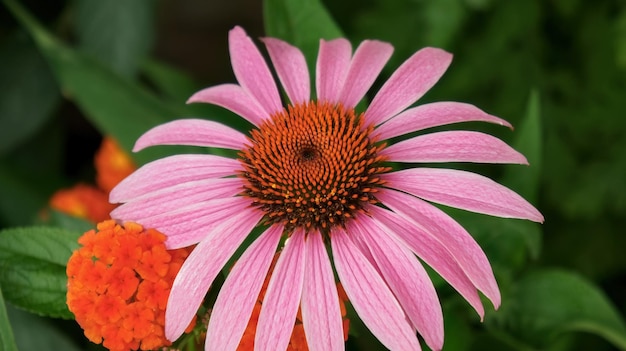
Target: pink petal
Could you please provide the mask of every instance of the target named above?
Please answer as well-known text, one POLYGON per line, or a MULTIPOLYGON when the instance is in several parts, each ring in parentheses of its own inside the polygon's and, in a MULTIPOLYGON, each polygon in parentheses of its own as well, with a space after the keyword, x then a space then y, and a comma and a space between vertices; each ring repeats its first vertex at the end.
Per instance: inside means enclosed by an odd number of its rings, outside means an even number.
POLYGON ((229 225, 237 221, 246 220, 259 221, 261 217, 260 213, 250 207, 251 200, 244 197, 233 197, 229 198, 206 201, 183 207, 178 210, 164 213, 152 217, 142 218, 137 221, 146 227, 154 228, 167 235, 165 243, 169 249, 184 247, 194 244, 200 241, 209 234, 222 229, 225 225, 229 225))
POLYGON ((388 157, 389 161, 396 162, 467 162, 500 163, 528 164, 524 156, 499 139, 484 133, 469 131, 447 131, 422 135, 405 140, 392 145, 382 150, 381 155, 388 157))
POLYGON ((132 221, 141 222, 141 218, 151 217, 159 214, 176 210, 188 205, 208 200, 225 198, 234 196, 241 192, 243 185, 241 179, 237 178, 226 178, 216 179, 211 178, 200 180, 182 183, 137 197, 130 201, 118 207, 111 212, 111 217, 125 221, 132 221))
POLYGON ((361 319, 368 328, 380 341, 386 347, 391 350, 409 350, 413 351, 421 349, 419 343, 411 325, 406 320, 404 312, 388 287, 381 277, 350 239, 347 232, 337 229, 331 233, 331 242, 336 270, 340 280, 352 305, 361 319))
POLYGON ((347 231, 351 233, 351 238, 350 238, 352 242, 359 250, 380 276, 383 277, 382 273, 379 268, 373 255, 367 243, 360 234, 357 234, 358 228, 354 226, 348 226, 347 231))
POLYGON ((394 235, 400 240, 404 242, 413 252, 437 272, 444 279, 463 296, 476 311, 482 319, 484 316, 484 309, 482 303, 475 287, 458 264, 455 259, 446 247, 440 242, 414 223, 393 212, 378 207, 372 206, 370 213, 382 227, 386 228, 389 235, 394 235))
POLYGON ((306 258, 304 285, 301 304, 302 318, 309 350, 313 351, 332 350, 343 350, 344 346, 342 318, 336 284, 328 255, 320 233, 316 231, 308 234, 306 242, 305 254, 306 258))
POLYGON ((199 119, 181 119, 156 126, 145 133, 136 141, 133 151, 136 152, 148 147, 158 145, 186 145, 208 147, 216 147, 240 150, 248 140, 245 135, 234 129, 217 122, 199 119))
MULTIPOLYGON (((424 338, 429 347, 434 350, 442 350, 444 339, 443 316, 440 303, 430 278, 423 267, 412 252, 405 246, 397 242, 395 236, 387 235, 369 216, 361 216, 356 220, 351 222, 370 250, 383 277, 411 321, 418 331, 424 338)), ((352 227, 347 230, 352 232, 352 227)))
POLYGON ((263 38, 265 44, 278 76, 292 104, 305 103, 310 100, 310 78, 305 58, 301 51, 297 48, 281 40, 273 38, 263 38))
POLYGON ((316 67, 316 83, 317 97, 318 101, 325 102, 338 103, 340 94, 350 65, 352 50, 350 42, 345 39, 342 38, 329 41, 320 40, 320 44, 316 67))
POLYGON ((111 192, 109 198, 110 202, 115 203, 125 202, 142 195, 186 182, 203 179, 222 177, 236 174, 241 169, 241 165, 238 160, 212 155, 189 154, 171 156, 156 160, 144 165, 122 181, 111 192))
POLYGON ((250 319, 264 281, 267 274, 283 230, 282 226, 275 225, 271 227, 262 234, 251 244, 233 267, 220 291, 211 313, 210 321, 208 325, 205 350, 228 351, 235 351, 238 346, 250 319))
POLYGON ((203 89, 197 92, 188 99, 187 103, 192 103, 197 102, 208 103, 220 106, 233 112, 247 120, 251 123, 258 127, 266 119, 270 117, 255 99, 246 92, 241 86, 233 84, 224 84, 203 89))
POLYGON ((389 182, 388 187, 398 189, 429 201, 470 211, 507 218, 527 219, 538 222, 543 222, 544 218, 533 206, 516 193, 486 177, 470 172, 447 169, 423 168, 414 168, 386 174, 382 177, 389 182))
POLYGON ((450 64, 452 59, 452 55, 440 49, 432 48, 424 48, 415 53, 400 66, 391 76, 378 92, 369 106, 365 114, 368 122, 376 125, 381 123, 392 117, 406 108, 423 96, 440 78, 444 73, 450 64))
POLYGON ((381 193, 380 200, 387 206, 395 212, 414 222, 418 226, 438 240, 446 247, 475 286, 487 296, 497 309, 500 303, 500 293, 489 262, 485 254, 470 234, 452 218, 432 205, 415 197, 395 191, 386 191, 381 193))
POLYGON ((497 117, 488 114, 474 106, 469 104, 456 102, 436 102, 418 106, 402 112, 381 125, 375 130, 375 136, 381 140, 387 139, 412 132, 421 130, 437 126, 460 122, 479 121, 498 124, 512 128, 512 126, 506 121, 497 117))
POLYGON ((304 279, 305 259, 305 234, 303 230, 297 229, 287 241, 277 261, 264 298, 255 336, 255 350, 262 351, 286 350, 293 330, 300 301, 304 279))
POLYGON ((264 59, 256 46, 251 39, 241 27, 237 26, 229 32, 229 45, 232 68, 239 84, 252 96, 257 100, 264 109, 268 116, 283 110, 281 100, 275 83, 271 73, 264 59))
MULTIPOLYGON (((204 297, 213 281, 222 268, 247 236, 258 221, 246 219, 223 227, 220 231, 215 231, 200 242, 185 261, 174 281, 167 304, 165 319, 165 335, 168 340, 176 340, 185 330, 196 313, 204 297)), ((249 217, 256 217, 261 218, 251 212, 249 217)))
POLYGON ((346 108, 354 108, 367 92, 374 82, 393 52, 393 46, 387 43, 378 41, 365 40, 358 47, 351 61, 349 70, 345 79, 346 84, 344 84, 339 100, 346 108))

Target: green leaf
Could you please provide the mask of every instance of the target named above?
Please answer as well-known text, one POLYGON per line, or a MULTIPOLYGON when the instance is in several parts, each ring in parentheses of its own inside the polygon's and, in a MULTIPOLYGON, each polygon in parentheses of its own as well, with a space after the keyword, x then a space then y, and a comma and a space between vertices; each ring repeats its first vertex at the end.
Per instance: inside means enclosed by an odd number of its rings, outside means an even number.
MULTIPOLYGON (((201 88, 193 79, 183 72, 164 63, 154 60, 145 60, 142 66, 142 69, 147 78, 157 89, 165 99, 170 100, 173 104, 180 105, 186 116, 201 117, 205 117, 217 121, 244 132, 251 129, 252 125, 244 119, 230 111, 215 105, 202 103, 184 104, 190 97, 201 88)), ((229 156, 225 151, 222 155, 229 156)))
POLYGON ((269 36, 280 38, 300 48, 303 52, 309 66, 309 71, 311 75, 314 71, 315 63, 320 39, 324 39, 328 40, 344 36, 340 28, 332 18, 323 5, 319 0, 266 0, 264 3, 264 17, 266 34, 269 36))
MULTIPOLYGON (((174 108, 138 85, 116 74, 101 63, 85 54, 71 49, 60 42, 43 28, 22 6, 12 0, 5 0, 5 4, 30 33, 53 69, 65 96, 74 101, 100 131, 116 138, 125 150, 131 150, 136 139, 150 128, 169 121, 183 113, 184 109, 174 108)), ((158 148, 150 148, 134 156, 140 164, 163 155, 163 150, 158 148)))
POLYGON ((0 48, 0 57, 2 57, 2 65, 0 65, 0 110, 0 155, 6 154, 17 145, 33 135, 49 118, 60 99, 60 93, 53 76, 45 61, 37 51, 31 40, 24 33, 20 32, 7 39, 0 48))
POLYGON ((46 226, 55 227, 61 228, 69 231, 83 233, 90 230, 95 228, 95 224, 85 219, 69 215, 62 212, 56 210, 50 209, 47 220, 43 221, 42 225, 46 226))
POLYGON ((142 70, 152 84, 154 84, 160 92, 168 98, 178 102, 183 103, 196 92, 199 88, 195 81, 190 77, 181 71, 162 62, 152 59, 148 59, 142 62, 142 70))
POLYGON ((601 336, 622 350, 626 350, 626 326, 615 308, 599 288, 575 273, 554 269, 533 272, 517 282, 509 294, 504 296, 502 309, 497 313, 493 315, 495 325, 511 334, 518 339, 534 347, 544 347, 555 341, 560 334, 567 332, 588 332, 601 336))
POLYGON ((0 349, 7 351, 16 351, 18 350, 15 342, 13 332, 9 320, 2 292, 1 285, 0 287, 0 349))
POLYGON ((97 58, 103 63, 122 75, 131 77, 135 75, 141 60, 148 54, 153 42, 153 15, 155 2, 151 0, 135 0, 131 1, 117 0, 102 1, 98 0, 76 0, 76 29, 81 49, 97 58))
POLYGON ((516 139, 512 147, 524 154, 529 162, 529 166, 507 165, 501 182, 514 190, 531 202, 536 203, 538 197, 542 166, 542 135, 540 111, 540 100, 537 92, 533 91, 530 95, 525 115, 520 124, 519 129, 515 130, 516 139))
POLYGON ((34 313, 51 317, 66 318, 74 318, 66 305, 67 279, 65 271, 66 264, 72 253, 78 246, 77 240, 82 233, 47 227, 28 227, 26 228, 14 228, 0 231, 0 284, 4 290, 5 298, 14 305, 34 313))
POLYGON ((24 311, 15 308, 9 305, 7 309, 15 335, 15 340, 20 350, 50 350, 79 351, 84 349, 78 347, 68 336, 66 330, 61 329, 65 326, 63 321, 55 320, 34 315, 24 311), (36 331, 36 337, 33 337, 33 331, 36 331))

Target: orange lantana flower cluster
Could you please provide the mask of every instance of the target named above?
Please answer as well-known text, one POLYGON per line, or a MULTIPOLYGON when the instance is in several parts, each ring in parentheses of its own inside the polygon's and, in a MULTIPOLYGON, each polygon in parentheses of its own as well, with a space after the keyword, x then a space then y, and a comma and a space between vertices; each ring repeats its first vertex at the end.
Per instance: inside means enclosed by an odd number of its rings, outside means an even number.
MULTIPOLYGON (((101 343, 110 350, 150 350, 171 345, 164 335, 165 309, 173 281, 191 249, 166 250, 164 243, 165 236, 154 229, 144 230, 141 225, 133 223, 117 224, 112 219, 97 224, 97 229, 86 232, 78 241, 83 246, 73 253, 67 265, 68 286, 67 304, 89 340, 95 343, 101 343)), ((188 330, 192 329, 195 324, 194 320, 188 330)))
POLYGON ((80 183, 72 187, 58 191, 50 198, 50 207, 56 210, 64 213, 91 221, 95 223, 109 219, 109 213, 116 207, 108 202, 108 195, 112 188, 127 176, 131 174, 136 168, 134 163, 128 154, 121 149, 115 140, 109 137, 105 137, 102 142, 101 145, 94 158, 94 162, 96 171, 96 186, 80 183))
MULTIPOLYGON (((280 253, 277 253, 274 257, 271 267, 266 277, 248 324, 236 351, 250 351, 254 350, 254 342, 257 325, 260 314, 263 301, 273 269, 280 253)), ((307 343, 300 309, 299 308, 290 340, 286 351, 309 351, 307 343)), ((349 320, 346 316, 347 313, 345 303, 349 299, 340 283, 337 283, 337 288, 338 296, 341 312, 343 319, 343 324, 344 340, 347 341, 349 329, 349 320)))

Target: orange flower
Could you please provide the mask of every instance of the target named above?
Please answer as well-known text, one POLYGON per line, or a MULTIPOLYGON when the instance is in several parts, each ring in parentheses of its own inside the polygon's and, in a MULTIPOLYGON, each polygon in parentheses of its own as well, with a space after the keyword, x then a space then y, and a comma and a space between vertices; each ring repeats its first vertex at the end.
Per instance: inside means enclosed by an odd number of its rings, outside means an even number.
MULTIPOLYGON (((127 223, 123 226, 117 224, 112 219, 98 223, 97 230, 92 230, 84 234, 79 240, 82 247, 75 251, 68 262, 66 270, 68 277, 67 305, 84 331, 87 338, 95 343, 101 343, 110 350, 148 350, 171 345, 164 335, 165 306, 175 276, 190 251, 189 248, 166 250, 164 244, 165 236, 157 231, 150 229, 144 230, 139 224, 127 223)), ((194 328, 195 319, 188 329, 194 328)))
POLYGON ((96 171, 96 184, 107 193, 122 180, 133 172, 137 168, 129 155, 121 149, 115 140, 110 137, 104 137, 100 147, 94 158, 96 171))
POLYGON ((94 187, 84 184, 77 184, 71 188, 59 190, 50 198, 50 206, 54 209, 59 211, 65 213, 94 222, 99 222, 109 218, 109 213, 116 207, 108 202, 108 194, 94 187))
MULTIPOLYGON (((279 253, 274 256, 272 264, 259 294, 259 297, 253 309, 251 317, 237 349, 237 351, 252 351, 254 348, 254 342, 257 325, 265 293, 267 289, 271 275, 279 253)), ((286 351, 309 351, 306 338, 300 309, 297 315, 289 344, 286 351)), ((349 320, 346 316, 345 302, 349 300, 340 283, 337 283, 337 289, 340 307, 343 320, 344 340, 348 340, 349 320)))

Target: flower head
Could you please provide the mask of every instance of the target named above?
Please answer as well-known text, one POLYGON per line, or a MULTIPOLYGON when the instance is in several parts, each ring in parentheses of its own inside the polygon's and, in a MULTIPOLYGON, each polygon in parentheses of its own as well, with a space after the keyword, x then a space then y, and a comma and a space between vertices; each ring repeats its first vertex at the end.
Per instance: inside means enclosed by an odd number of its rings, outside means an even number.
POLYGON ((178 273, 166 310, 166 336, 171 339, 179 337, 195 313, 212 281, 256 225, 266 227, 232 267, 213 308, 206 339, 206 350, 236 350, 252 314, 264 280, 282 237, 285 241, 270 280, 258 318, 254 343, 257 350, 286 350, 300 309, 307 346, 312 350, 340 350, 344 348, 342 321, 332 265, 354 309, 373 334, 391 350, 419 350, 415 329, 433 350, 443 346, 443 316, 435 290, 418 257, 445 278, 482 317, 485 312, 477 291, 482 292, 497 308, 501 297, 487 257, 470 235, 455 221, 429 202, 496 216, 543 221, 542 215, 519 195, 485 177, 460 170, 409 167, 414 163, 454 162, 527 163, 525 158, 500 140, 482 133, 467 131, 436 132, 412 137, 388 146, 389 139, 431 127, 466 121, 481 121, 511 126, 471 105, 454 102, 439 102, 408 108, 436 83, 451 62, 451 54, 436 48, 421 49, 403 63, 384 84, 362 114, 354 108, 365 95, 391 55, 393 46, 379 41, 363 41, 353 53, 347 39, 321 40, 315 74, 316 99, 312 99, 307 65, 300 50, 276 38, 263 38, 274 68, 289 101, 284 104, 267 62, 243 29, 236 27, 229 34, 230 59, 238 84, 225 84, 201 90, 188 101, 211 103, 233 111, 255 126, 247 135, 215 122, 196 119, 179 120, 155 127, 137 140, 135 151, 154 145, 180 144, 240 150, 238 159, 209 155, 176 155, 147 164, 120 183, 111 193, 111 201, 125 203, 112 212, 113 218, 136 221, 165 233, 168 249, 199 243, 178 273), (407 169, 393 171, 387 162, 406 163, 407 169), (330 261, 327 244, 333 253, 330 261))
POLYGON ((166 250, 164 244, 165 236, 154 230, 144 230, 139 224, 127 223, 123 226, 117 225, 112 219, 98 224, 98 231, 92 230, 84 234, 78 241, 83 246, 73 253, 67 265, 68 284, 67 305, 74 314, 77 322, 83 329, 88 339, 95 343, 101 343, 110 350, 148 350, 172 344, 165 338, 164 331, 165 307, 174 278, 189 253, 189 249, 166 250))
POLYGON ((134 171, 136 167, 130 156, 125 151, 121 149, 117 142, 111 137, 105 136, 102 141, 101 145, 94 158, 94 163, 96 170, 96 182, 100 188, 108 193, 122 180, 134 171))
POLYGON ((50 207, 58 211, 91 221, 95 223, 105 220, 109 218, 109 214, 116 206, 109 203, 107 193, 90 185, 80 183, 69 188, 56 191, 49 200, 50 207))

